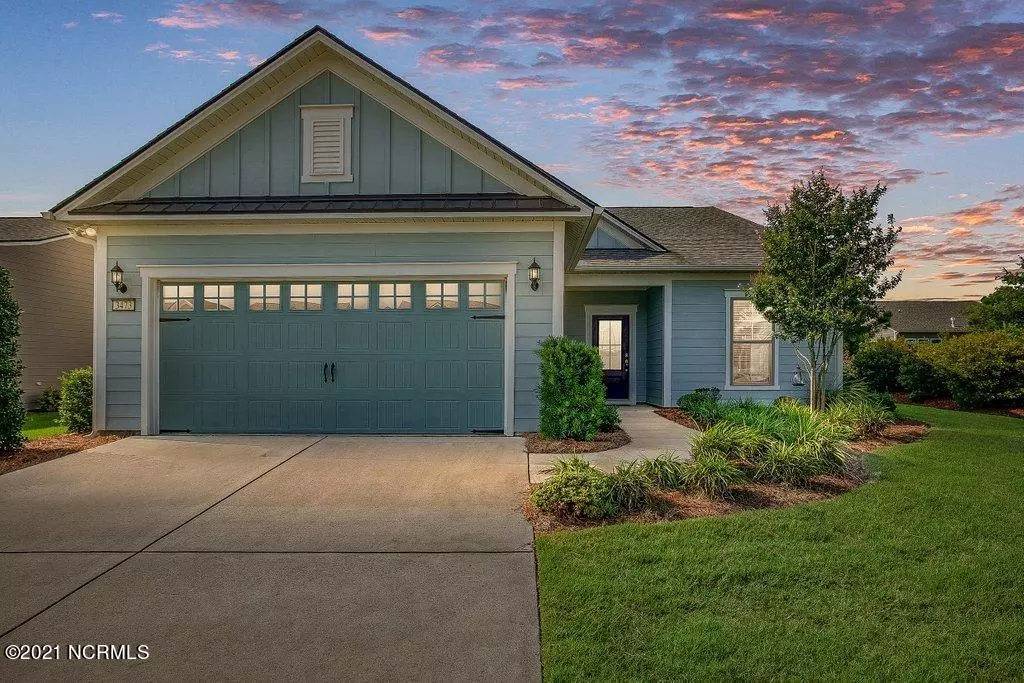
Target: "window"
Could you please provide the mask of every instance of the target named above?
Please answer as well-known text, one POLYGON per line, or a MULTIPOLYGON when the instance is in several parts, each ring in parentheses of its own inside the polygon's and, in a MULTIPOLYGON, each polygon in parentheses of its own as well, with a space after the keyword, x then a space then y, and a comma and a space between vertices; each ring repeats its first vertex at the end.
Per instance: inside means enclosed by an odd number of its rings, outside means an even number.
POLYGON ((317 311, 322 310, 322 285, 318 283, 295 283, 290 285, 289 309, 295 311, 317 311))
POLYGON ((367 310, 369 306, 370 295, 369 290, 370 285, 367 283, 339 283, 337 286, 337 310, 367 310))
POLYGON ((468 285, 468 306, 472 309, 481 309, 485 308, 498 309, 502 307, 502 282, 470 282, 468 285))
POLYGON ((378 286, 378 309, 383 310, 410 309, 412 305, 411 296, 411 284, 407 283, 380 283, 378 286))
POLYGON ((194 311, 194 285, 163 285, 162 290, 162 309, 165 311, 194 311))
POLYGON ((351 163, 351 126, 354 108, 350 105, 314 105, 301 107, 302 133, 302 182, 351 182, 353 178, 351 163))
POLYGON ((730 384, 737 386, 770 386, 774 384, 774 343, 772 326, 748 299, 734 298, 730 300, 731 340, 731 357, 730 384))
POLYGON ((203 286, 203 309, 207 311, 233 311, 235 308, 234 293, 234 284, 207 284, 203 286))
POLYGON ((253 311, 279 311, 281 307, 281 292, 280 285, 276 284, 249 284, 249 309, 253 311))
POLYGON ((597 346, 604 370, 622 370, 623 350, 623 343, 622 336, 624 319, 598 319, 597 324, 597 346))
POLYGON ((426 283, 426 309, 459 309, 459 282, 444 282, 442 283, 426 283))

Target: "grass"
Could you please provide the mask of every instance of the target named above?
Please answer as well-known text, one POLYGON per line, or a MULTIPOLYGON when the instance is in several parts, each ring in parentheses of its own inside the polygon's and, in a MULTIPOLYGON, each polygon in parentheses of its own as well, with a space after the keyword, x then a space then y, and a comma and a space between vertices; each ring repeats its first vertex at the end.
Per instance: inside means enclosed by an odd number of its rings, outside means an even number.
POLYGON ((25 437, 30 441, 57 435, 65 434, 67 429, 57 423, 58 412, 29 412, 22 431, 25 437))
POLYGON ((652 525, 627 524, 540 536, 537 540, 544 670, 548 680, 795 679, 902 679, 944 680, 1020 678, 1024 666, 1024 420, 901 405, 901 416, 930 422, 934 428, 924 440, 886 450, 871 458, 879 480, 827 502, 786 509, 751 511, 732 516, 652 525))

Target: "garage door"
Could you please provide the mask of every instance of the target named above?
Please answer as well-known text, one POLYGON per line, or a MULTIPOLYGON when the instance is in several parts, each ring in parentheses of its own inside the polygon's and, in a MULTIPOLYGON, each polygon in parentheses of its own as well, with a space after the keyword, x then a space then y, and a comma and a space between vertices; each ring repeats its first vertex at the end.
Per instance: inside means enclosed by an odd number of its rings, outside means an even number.
POLYGON ((160 431, 227 432, 448 433, 501 432, 503 427, 504 283, 497 281, 392 281, 362 282, 161 283, 160 352, 160 431))

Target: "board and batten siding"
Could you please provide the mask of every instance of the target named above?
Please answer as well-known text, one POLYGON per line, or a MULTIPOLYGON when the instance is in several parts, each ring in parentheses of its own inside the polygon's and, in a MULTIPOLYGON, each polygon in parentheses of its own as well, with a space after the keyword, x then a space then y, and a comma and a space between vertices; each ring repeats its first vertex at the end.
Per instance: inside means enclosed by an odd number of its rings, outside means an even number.
POLYGON ((564 333, 566 337, 586 342, 587 338, 586 323, 586 306, 637 306, 636 339, 630 340, 631 354, 630 372, 635 373, 636 387, 636 403, 647 402, 647 374, 645 370, 648 354, 647 341, 648 337, 646 299, 646 292, 642 290, 567 290, 564 299, 564 333))
MULTIPOLYGON (((723 397, 733 399, 749 398, 766 402, 771 401, 780 396, 793 396, 803 401, 808 399, 808 386, 794 387, 791 381, 798 359, 794 347, 788 342, 777 340, 776 389, 752 387, 730 387, 726 386, 727 358, 727 292, 739 291, 743 285, 736 280, 696 281, 674 281, 672 303, 672 404, 682 395, 701 387, 716 387, 722 389, 723 397)), ((830 368, 830 382, 836 385, 841 381, 841 362, 833 361, 830 368)), ((841 348, 837 356, 842 359, 841 348)))
POLYGON ((20 325, 19 356, 22 361, 21 387, 25 404, 32 408, 46 386, 57 388, 59 374, 68 370, 92 365, 93 321, 93 247, 68 238, 35 245, 0 246, 0 265, 11 272, 14 296, 21 310, 20 325))
POLYGON ((504 193, 510 189, 447 147, 333 73, 324 73, 309 82, 177 173, 150 190, 145 195, 156 198, 191 197, 477 193, 504 193), (351 158, 353 177, 351 182, 301 183, 301 105, 346 104, 354 105, 351 158))
MULTIPOLYGON (((108 271, 117 260, 123 269, 129 296, 141 296, 140 265, 281 264, 455 262, 519 261, 516 277, 515 382, 515 432, 536 430, 538 415, 536 388, 539 378, 538 359, 534 352, 539 342, 551 334, 552 300, 553 233, 549 232, 476 232, 472 233, 377 233, 294 235, 195 235, 109 236, 107 243, 108 271), (536 293, 530 289, 527 267, 534 257, 542 267, 541 287, 536 293)), ((107 345, 106 430, 140 430, 141 419, 141 312, 107 312, 107 345)))

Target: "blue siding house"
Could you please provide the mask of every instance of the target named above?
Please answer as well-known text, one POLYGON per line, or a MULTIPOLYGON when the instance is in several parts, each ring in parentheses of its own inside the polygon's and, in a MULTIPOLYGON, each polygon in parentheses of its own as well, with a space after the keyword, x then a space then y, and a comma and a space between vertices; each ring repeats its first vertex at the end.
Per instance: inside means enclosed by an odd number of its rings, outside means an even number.
POLYGON ((561 181, 317 26, 44 215, 94 247, 95 429, 143 432, 516 433, 537 427, 538 343, 550 336, 569 335, 599 348, 610 403, 671 405, 684 393, 705 385, 764 400, 807 393, 792 380, 797 357, 742 295, 763 257, 758 224, 712 207, 604 207, 561 181))

